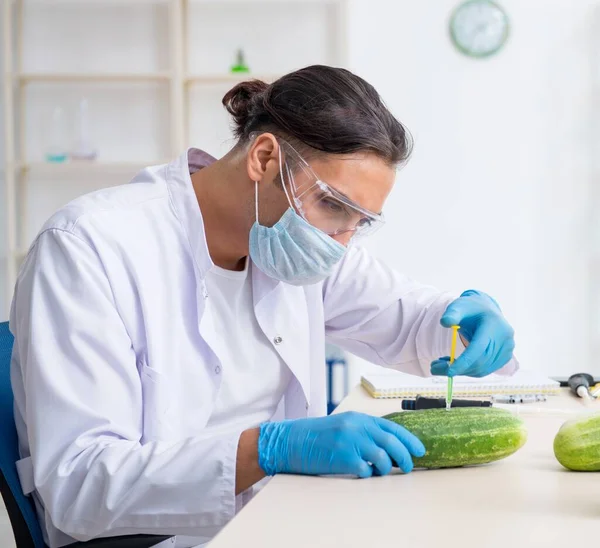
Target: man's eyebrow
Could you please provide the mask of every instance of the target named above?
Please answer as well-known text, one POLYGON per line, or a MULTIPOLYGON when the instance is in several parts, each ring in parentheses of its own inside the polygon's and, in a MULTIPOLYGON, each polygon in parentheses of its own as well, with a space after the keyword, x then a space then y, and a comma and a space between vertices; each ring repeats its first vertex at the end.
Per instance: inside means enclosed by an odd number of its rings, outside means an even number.
POLYGON ((372 212, 368 209, 362 206, 356 202, 344 193, 342 192, 332 185, 328 183, 324 183, 329 186, 342 196, 348 200, 353 204, 368 212, 376 215, 381 216, 383 212, 382 211, 378 212, 372 212))

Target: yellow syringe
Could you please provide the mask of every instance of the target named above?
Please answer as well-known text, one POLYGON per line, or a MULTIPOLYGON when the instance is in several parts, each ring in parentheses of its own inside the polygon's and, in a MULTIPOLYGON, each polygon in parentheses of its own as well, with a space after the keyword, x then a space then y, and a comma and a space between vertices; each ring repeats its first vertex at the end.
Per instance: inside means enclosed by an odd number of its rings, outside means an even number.
MULTIPOLYGON (((453 364, 455 357, 458 331, 461 326, 455 325, 450 328, 452 328, 452 335, 450 357, 449 365, 453 364)), ((446 404, 446 409, 450 410, 453 396, 453 377, 448 376, 446 404)))

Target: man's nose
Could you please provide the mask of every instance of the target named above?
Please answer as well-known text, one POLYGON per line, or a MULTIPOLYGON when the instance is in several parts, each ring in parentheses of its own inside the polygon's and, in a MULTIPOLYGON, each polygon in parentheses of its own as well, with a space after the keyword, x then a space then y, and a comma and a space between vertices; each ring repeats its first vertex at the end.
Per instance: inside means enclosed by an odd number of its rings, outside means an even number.
POLYGON ((343 245, 347 247, 355 232, 351 231, 347 231, 349 232, 344 232, 339 234, 333 235, 332 238, 343 245))

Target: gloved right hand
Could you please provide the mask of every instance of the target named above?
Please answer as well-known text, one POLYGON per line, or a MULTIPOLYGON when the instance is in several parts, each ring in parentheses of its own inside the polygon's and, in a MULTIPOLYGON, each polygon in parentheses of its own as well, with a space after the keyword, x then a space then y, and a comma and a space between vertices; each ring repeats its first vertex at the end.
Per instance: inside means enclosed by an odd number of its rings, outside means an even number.
POLYGON ((392 468, 392 459, 406 473, 412 470, 413 464, 411 455, 419 457, 425 455, 425 448, 420 440, 406 429, 389 420, 355 412, 348 412, 324 417, 289 420, 261 424, 258 445, 259 465, 267 475, 274 475, 278 473, 293 473, 314 475, 347 474, 363 477, 388 474, 392 468))

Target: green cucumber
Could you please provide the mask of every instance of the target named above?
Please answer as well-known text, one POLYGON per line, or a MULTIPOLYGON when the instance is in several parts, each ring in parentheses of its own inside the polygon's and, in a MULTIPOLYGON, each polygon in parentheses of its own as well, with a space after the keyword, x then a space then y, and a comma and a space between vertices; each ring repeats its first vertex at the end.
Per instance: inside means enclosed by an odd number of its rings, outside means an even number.
POLYGON ((561 465, 568 469, 576 471, 600 471, 600 412, 576 417, 565 422, 556 434, 554 441, 554 454, 561 465))
POLYGON ((458 467, 488 463, 502 459, 514 453, 523 446, 527 438, 527 433, 523 420, 504 409, 473 407, 457 407, 449 410, 443 409, 430 409, 393 413, 383 417, 404 427, 418 437, 426 447, 426 455, 412 458, 416 468, 441 468, 458 467))

